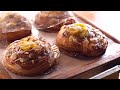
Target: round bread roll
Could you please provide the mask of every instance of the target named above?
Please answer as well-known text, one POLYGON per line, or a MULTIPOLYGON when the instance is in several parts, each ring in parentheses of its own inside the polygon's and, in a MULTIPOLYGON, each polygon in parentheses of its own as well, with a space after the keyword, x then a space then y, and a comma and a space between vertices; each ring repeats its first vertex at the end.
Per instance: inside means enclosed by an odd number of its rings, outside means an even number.
POLYGON ((40 11, 35 17, 34 23, 35 27, 39 30, 50 32, 55 32, 59 31, 62 25, 65 25, 75 23, 74 17, 73 16, 70 12, 66 11, 40 11))
POLYGON ((58 63, 60 54, 58 47, 55 45, 51 45, 47 42, 41 37, 40 38, 33 36, 28 36, 20 40, 17 40, 12 43, 7 47, 3 53, 3 64, 6 68, 14 73, 19 74, 17 75, 32 76, 43 74, 50 69, 50 68, 58 63))
POLYGON ((71 56, 77 57, 81 56, 85 57, 83 56, 90 57, 95 57, 100 56, 104 54, 108 45, 108 42, 106 38, 99 30, 94 28, 91 26, 87 24, 79 23, 73 23, 75 24, 66 25, 62 26, 60 31, 59 32, 57 36, 56 42, 60 50, 64 53, 71 56))
POLYGON ((31 34, 32 25, 31 24, 28 20, 29 19, 27 19, 23 16, 17 13, 11 12, 4 12, 4 13, 0 15, 0 40, 5 40, 5 39, 9 42, 11 42, 15 40, 20 39, 31 34))

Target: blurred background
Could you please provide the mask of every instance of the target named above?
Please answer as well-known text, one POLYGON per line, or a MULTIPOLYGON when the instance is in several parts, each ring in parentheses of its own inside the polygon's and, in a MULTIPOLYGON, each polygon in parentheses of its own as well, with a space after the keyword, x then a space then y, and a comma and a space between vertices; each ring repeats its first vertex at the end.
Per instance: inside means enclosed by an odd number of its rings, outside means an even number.
POLYGON ((87 18, 88 19, 92 21, 99 27, 107 32, 116 38, 120 40, 120 11, 73 11, 76 13, 87 18))

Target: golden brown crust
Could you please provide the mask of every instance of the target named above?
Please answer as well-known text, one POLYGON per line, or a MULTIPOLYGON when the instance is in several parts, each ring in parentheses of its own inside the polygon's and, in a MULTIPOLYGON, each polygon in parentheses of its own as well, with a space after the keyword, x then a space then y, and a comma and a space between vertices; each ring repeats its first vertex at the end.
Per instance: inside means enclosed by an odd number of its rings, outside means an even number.
POLYGON ((22 30, 20 31, 12 32, 4 33, 0 34, 1 37, 0 40, 8 40, 6 41, 11 42, 22 38, 31 34, 31 31, 29 30, 22 30))
POLYGON ((8 42, 11 42, 15 40, 20 39, 31 34, 31 31, 32 27, 30 22, 23 16, 17 13, 13 13, 11 12, 9 13, 5 13, 3 17, 2 15, 0 18, 0 40, 2 40, 6 38, 8 42))
POLYGON ((59 48, 65 53, 69 53, 69 56, 71 52, 71 56, 79 56, 79 55, 91 57, 100 56, 105 53, 108 43, 104 35, 98 30, 90 26, 87 27, 89 27, 88 30, 88 34, 87 36, 83 38, 79 38, 78 36, 74 38, 75 37, 71 37, 73 38, 72 40, 74 41, 70 41, 70 36, 71 36, 68 32, 67 34, 68 26, 70 25, 64 25, 59 32, 57 36, 56 42, 59 48))
POLYGON ((5 50, 3 54, 3 63, 5 67, 14 73, 21 75, 30 76, 38 75, 39 74, 43 74, 56 63, 58 62, 60 54, 58 47, 55 45, 51 45, 48 43, 41 37, 40 38, 32 36, 29 36, 20 40, 15 41, 8 46, 5 50))
POLYGON ((65 25, 71 24, 76 22, 73 17, 74 16, 70 15, 70 13, 65 11, 42 11, 38 13, 35 17, 35 19, 34 24, 37 29, 40 30, 48 32, 55 32, 59 31, 62 26, 65 25))

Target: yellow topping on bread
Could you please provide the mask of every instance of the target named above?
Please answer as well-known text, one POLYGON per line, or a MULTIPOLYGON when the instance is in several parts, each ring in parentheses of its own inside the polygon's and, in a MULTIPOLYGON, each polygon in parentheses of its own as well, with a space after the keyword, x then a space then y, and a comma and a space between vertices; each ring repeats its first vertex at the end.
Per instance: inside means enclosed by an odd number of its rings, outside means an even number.
POLYGON ((29 40, 26 38, 22 39, 20 42, 20 46, 21 50, 25 51, 29 50, 33 48, 36 48, 37 47, 36 43, 31 40, 29 40))
POLYGON ((79 36, 77 37, 83 38, 88 35, 88 29, 86 25, 82 23, 75 23, 71 25, 70 24, 68 32, 72 35, 75 36, 79 36))

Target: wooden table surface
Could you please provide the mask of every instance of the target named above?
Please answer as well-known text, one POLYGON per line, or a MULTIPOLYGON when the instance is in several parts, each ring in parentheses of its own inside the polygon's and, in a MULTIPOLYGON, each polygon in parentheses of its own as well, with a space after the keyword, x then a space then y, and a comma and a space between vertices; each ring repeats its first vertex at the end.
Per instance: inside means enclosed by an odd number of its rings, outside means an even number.
MULTIPOLYGON (((75 12, 87 18, 92 21, 98 26, 100 27, 108 33, 113 36, 119 40, 120 40, 120 29, 119 31, 120 27, 119 29, 120 24, 119 26, 120 22, 120 11, 77 11, 75 12)), ((119 57, 117 60, 116 58, 116 61, 105 64, 104 65, 99 67, 100 68, 96 68, 92 70, 93 73, 98 73, 100 72, 95 72, 96 70, 100 69, 102 68, 100 67, 105 68, 100 71, 107 69, 108 67, 110 68, 116 65, 116 64, 120 64, 118 62, 120 59, 119 57)), ((0 63, 0 79, 3 78, 4 80, 4 78, 8 79, 6 78, 11 78, 8 74, 4 69, 2 65, 0 63)), ((87 71, 89 72, 85 72, 79 76, 79 75, 72 78, 82 77, 81 78, 83 77, 84 79, 85 77, 88 78, 87 75, 92 73, 91 72, 91 71, 87 71)))

